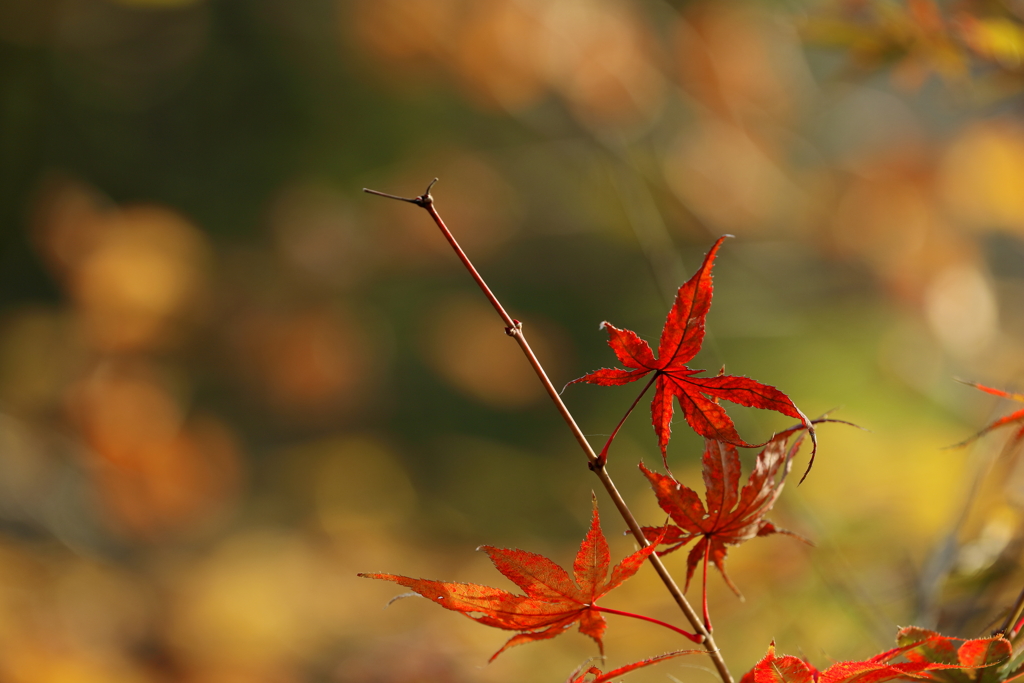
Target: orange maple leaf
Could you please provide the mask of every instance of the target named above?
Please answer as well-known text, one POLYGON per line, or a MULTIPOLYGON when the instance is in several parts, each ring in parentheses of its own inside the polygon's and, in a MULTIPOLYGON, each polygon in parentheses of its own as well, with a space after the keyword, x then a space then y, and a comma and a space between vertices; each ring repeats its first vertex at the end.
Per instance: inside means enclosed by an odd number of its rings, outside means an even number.
POLYGON ((520 631, 491 657, 491 661, 511 646, 556 637, 579 621, 579 632, 593 638, 603 654, 602 636, 607 625, 601 611, 647 620, 672 629, 699 643, 701 638, 654 619, 597 606, 596 601, 633 575, 655 549, 655 544, 643 548, 626 557, 609 572, 610 556, 607 542, 600 527, 597 505, 595 500, 591 527, 582 543, 573 565, 573 576, 545 556, 521 550, 481 546, 498 570, 523 590, 526 595, 519 595, 500 589, 476 584, 447 582, 387 574, 358 574, 363 577, 392 581, 407 587, 447 609, 460 612, 480 623, 502 629, 520 631))

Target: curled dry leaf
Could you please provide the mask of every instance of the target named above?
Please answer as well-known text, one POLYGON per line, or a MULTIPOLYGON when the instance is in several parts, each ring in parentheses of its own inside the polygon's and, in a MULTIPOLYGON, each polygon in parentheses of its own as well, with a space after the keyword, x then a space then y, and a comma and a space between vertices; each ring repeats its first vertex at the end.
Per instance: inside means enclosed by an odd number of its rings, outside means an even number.
POLYGON ((661 538, 660 543, 670 546, 659 555, 679 549, 695 539, 700 539, 687 556, 686 589, 699 563, 704 565, 702 598, 706 626, 711 629, 707 609, 707 571, 709 561, 713 563, 731 589, 739 596, 740 592, 728 577, 724 565, 728 547, 738 545, 755 537, 780 533, 787 534, 808 542, 797 534, 776 527, 763 517, 771 509, 780 494, 794 454, 803 439, 802 433, 790 446, 789 438, 803 428, 795 428, 779 434, 770 441, 758 455, 746 485, 740 490, 741 466, 736 446, 707 438, 703 458, 703 476, 706 488, 706 508, 695 491, 681 484, 673 478, 650 470, 640 463, 640 469, 649 480, 661 507, 670 516, 671 522, 667 527, 644 527, 643 532, 652 543, 661 538))

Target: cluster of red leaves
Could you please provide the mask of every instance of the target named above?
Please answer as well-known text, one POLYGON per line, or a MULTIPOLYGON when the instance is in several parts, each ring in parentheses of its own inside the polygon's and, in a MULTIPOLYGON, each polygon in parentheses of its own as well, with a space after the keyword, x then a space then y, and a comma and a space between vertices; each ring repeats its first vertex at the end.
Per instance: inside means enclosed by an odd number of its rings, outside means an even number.
POLYGON ((388 574, 359 574, 364 577, 391 581, 407 587, 447 609, 463 613, 479 623, 507 630, 520 631, 490 658, 492 662, 502 651, 516 645, 552 638, 564 632, 575 623, 579 622, 579 632, 593 638, 603 653, 602 636, 606 627, 605 619, 595 602, 633 575, 655 549, 654 545, 647 546, 626 557, 609 572, 610 556, 607 542, 601 529, 595 500, 591 526, 581 545, 573 565, 573 576, 545 556, 520 550, 482 546, 498 570, 523 590, 524 596, 484 585, 436 581, 388 574))
MULTIPOLYGON (((654 372, 655 395, 651 405, 653 426, 667 467, 667 446, 670 439, 674 405, 677 400, 687 422, 694 431, 707 438, 742 447, 764 445, 747 443, 739 436, 731 419, 718 403, 719 399, 745 406, 775 411, 800 420, 809 431, 816 444, 813 426, 787 395, 774 387, 743 377, 720 374, 712 377, 695 377, 704 370, 692 370, 686 365, 700 350, 705 336, 705 320, 710 308, 713 290, 712 269, 718 249, 726 237, 721 237, 710 249, 697 273, 680 287, 663 329, 656 358, 647 342, 630 330, 619 329, 604 321, 601 326, 609 333, 609 345, 626 369, 605 368, 586 375, 569 383, 583 382, 606 386, 625 385, 654 372)), ((815 455, 812 451, 808 472, 815 455)))
MULTIPOLYGON (((524 591, 522 595, 482 585, 436 581, 389 574, 363 574, 359 576, 395 582, 436 603, 489 626, 519 632, 490 658, 517 644, 553 638, 578 623, 580 632, 594 639, 600 650, 606 625, 602 611, 656 622, 700 643, 700 637, 654 619, 597 606, 596 601, 634 574, 659 545, 670 544, 669 552, 699 538, 688 559, 687 587, 701 557, 704 561, 704 621, 710 630, 706 596, 707 565, 710 558, 735 591, 723 568, 727 546, 781 531, 762 518, 775 502, 802 436, 789 448, 789 437, 805 430, 814 441, 814 426, 786 395, 777 389, 745 377, 730 376, 696 377, 702 370, 691 370, 686 364, 699 352, 705 335, 705 319, 711 306, 713 263, 725 236, 714 243, 696 274, 680 287, 662 332, 656 359, 650 347, 634 333, 605 323, 610 345, 626 369, 602 369, 574 381, 605 385, 623 385, 654 373, 635 405, 651 385, 656 386, 651 415, 665 465, 675 401, 679 402, 688 425, 708 440, 703 462, 708 504, 706 510, 695 493, 671 478, 642 469, 674 524, 664 528, 644 527, 649 545, 624 559, 609 572, 610 556, 595 504, 592 523, 574 562, 572 575, 544 556, 519 550, 482 546, 498 569, 524 591), (749 444, 739 436, 731 419, 718 402, 722 399, 745 406, 773 410, 800 420, 801 424, 762 444, 749 444), (736 447, 765 446, 745 487, 739 491, 740 466, 736 447)), ((606 674, 594 667, 574 672, 569 683, 600 683, 616 676, 690 651, 681 651, 636 662, 606 674)), ((602 466, 621 421, 602 451, 598 464, 602 466)))
POLYGON ((860 662, 838 662, 821 672, 804 660, 793 656, 776 656, 774 641, 769 647, 767 654, 742 678, 741 683, 877 683, 897 679, 911 679, 939 680, 948 683, 988 683, 1011 680, 1002 676, 997 665, 1008 661, 1012 653, 1012 644, 1000 636, 965 641, 961 639, 946 637, 932 631, 916 627, 901 629, 897 637, 897 647, 860 662), (962 669, 979 669, 974 675, 967 676, 962 669), (901 655, 908 661, 892 662, 901 655))
MULTIPOLYGON (((699 562, 703 561, 704 625, 711 630, 707 606, 707 570, 712 561, 734 593, 740 594, 723 568, 728 547, 774 533, 792 534, 763 519, 779 496, 805 431, 814 442, 807 473, 813 464, 816 447, 814 425, 782 391, 749 378, 724 375, 701 377, 686 365, 700 350, 712 297, 712 267, 724 237, 715 242, 696 274, 679 289, 662 331, 657 358, 648 344, 633 332, 602 323, 609 334, 609 344, 625 368, 602 369, 573 381, 609 386, 628 384, 654 373, 635 403, 655 384, 652 420, 666 468, 674 405, 677 400, 689 425, 706 440, 703 462, 705 500, 673 478, 639 465, 672 523, 664 527, 643 527, 648 545, 625 558, 609 572, 610 556, 595 502, 591 525, 573 564, 573 575, 542 555, 519 550, 482 546, 498 570, 524 591, 522 595, 482 585, 436 581, 389 574, 363 574, 359 576, 396 582, 444 607, 489 626, 517 632, 490 659, 514 645, 553 638, 578 623, 580 632, 592 638, 603 653, 602 637, 607 626, 602 611, 643 619, 668 627, 698 643, 702 638, 655 619, 598 606, 596 601, 633 575, 658 546, 669 546, 658 554, 670 553, 697 539, 687 558, 687 588, 699 562), (800 424, 765 442, 745 486, 740 490, 741 468, 737 447, 757 447, 741 439, 719 400, 777 412, 800 420, 800 424)), ((896 679, 926 680, 944 683, 1006 683, 1024 675, 1024 665, 1010 671, 1012 644, 1001 636, 963 641, 911 626, 899 631, 896 648, 859 662, 838 662, 821 672, 801 658, 775 655, 775 643, 740 683, 881 683, 896 679)), ((572 673, 566 683, 608 683, 619 675, 697 650, 684 650, 638 661, 607 673, 586 664, 572 673)), ((991 423, 967 442, 1003 425, 1024 422, 1024 409, 991 423)), ((984 392, 1024 402, 1024 396, 975 385, 984 392)), ((608 447, 622 425, 620 421, 594 465, 604 466, 608 447)), ((430 209, 429 186, 426 194, 412 202, 430 209)), ((431 212, 454 246, 455 242, 435 213, 431 212)), ((1024 425, 1016 432, 1015 441, 1024 438, 1024 425)))
POLYGON ((736 446, 707 438, 703 458, 703 477, 706 488, 706 508, 695 491, 677 482, 674 478, 653 472, 640 463, 640 469, 649 480, 660 505, 673 522, 666 527, 644 527, 644 533, 651 542, 670 546, 658 554, 669 553, 699 538, 687 557, 686 587, 688 587, 698 564, 702 562, 704 567, 702 601, 704 606, 705 626, 710 629, 707 607, 707 572, 709 559, 719 571, 727 584, 739 596, 739 591, 729 578, 724 566, 728 546, 738 545, 755 537, 783 533, 807 540, 791 532, 776 527, 764 518, 779 496, 792 463, 792 457, 802 442, 802 434, 790 445, 790 437, 803 428, 797 428, 778 434, 759 453, 746 485, 740 491, 741 465, 736 446))

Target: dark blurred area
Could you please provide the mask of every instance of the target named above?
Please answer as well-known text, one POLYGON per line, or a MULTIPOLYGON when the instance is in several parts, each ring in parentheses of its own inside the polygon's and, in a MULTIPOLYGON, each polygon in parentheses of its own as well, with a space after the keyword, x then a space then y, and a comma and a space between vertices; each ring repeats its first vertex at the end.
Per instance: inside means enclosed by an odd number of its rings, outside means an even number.
MULTIPOLYGON (((1012 2, 671 2, 604 0, 0 0, 0 681, 15 683, 358 683, 559 680, 596 652, 582 635, 515 649, 483 666, 507 636, 420 601, 404 600, 383 611, 396 589, 354 576, 375 571, 507 586, 476 548, 481 543, 540 551, 567 565, 586 528, 595 480, 525 362, 423 211, 359 192, 363 186, 414 197, 436 176, 436 206, 531 341, 557 386, 614 360, 597 325, 605 319, 656 339, 672 296, 719 234, 732 233, 716 264, 716 294, 698 367, 750 376, 786 391, 809 416, 832 412, 871 431, 824 425, 817 465, 805 485, 788 489, 771 519, 816 541, 814 550, 785 537, 756 540, 730 553, 730 574, 748 598, 741 603, 713 576, 710 600, 720 646, 737 676, 750 667, 771 641, 820 665, 887 649, 898 624, 915 623, 968 637, 992 628, 1020 589, 1024 471, 998 431, 969 449, 944 450, 1012 407, 954 381, 955 377, 1013 390, 1024 384, 1024 86, 1022 5, 1012 2)), ((663 519, 634 464, 660 459, 644 406, 612 447, 609 466, 645 524, 663 519)), ((598 447, 635 397, 634 390, 572 385, 562 395, 598 447)), ((611 621, 607 668, 686 645, 648 625, 611 621)), ((607 604, 682 623, 656 578, 643 571, 607 604)), ((692 656, 630 675, 630 681, 714 680, 709 663, 692 656)), ((675 474, 696 485, 701 444, 679 424, 669 452, 675 474)), ((741 434, 756 442, 789 425, 779 415, 730 407, 741 434)), ((615 559, 634 549, 601 497, 615 559)), ((682 556, 668 563, 682 577, 682 556)))

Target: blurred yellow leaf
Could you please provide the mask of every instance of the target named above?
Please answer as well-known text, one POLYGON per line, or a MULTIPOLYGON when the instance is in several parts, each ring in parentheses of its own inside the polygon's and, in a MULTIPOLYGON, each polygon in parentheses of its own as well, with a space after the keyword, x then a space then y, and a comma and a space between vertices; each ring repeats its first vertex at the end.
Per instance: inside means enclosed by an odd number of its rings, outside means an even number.
POLYGON ((967 226, 977 229, 989 229, 996 228, 1024 234, 1024 154, 1024 129, 1014 121, 998 119, 977 123, 966 128, 955 137, 943 155, 939 169, 939 185, 942 196, 954 216, 967 226))
POLYGON ((1008 68, 1018 68, 1024 53, 1024 28, 1018 23, 1002 17, 979 19, 966 14, 961 17, 961 25, 964 38, 969 46, 980 55, 998 62, 1008 68))

